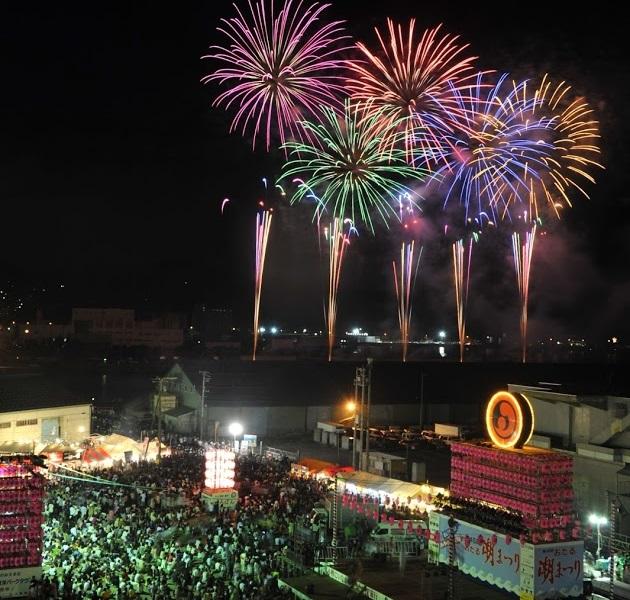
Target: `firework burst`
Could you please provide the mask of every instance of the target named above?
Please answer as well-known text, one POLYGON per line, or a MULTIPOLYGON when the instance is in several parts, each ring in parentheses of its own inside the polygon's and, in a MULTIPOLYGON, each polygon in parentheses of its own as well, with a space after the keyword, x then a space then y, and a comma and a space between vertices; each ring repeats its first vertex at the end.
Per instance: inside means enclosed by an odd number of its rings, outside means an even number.
POLYGON ((345 224, 341 219, 335 218, 331 223, 329 232, 327 232, 329 253, 328 294, 328 300, 326 314, 326 320, 328 340, 328 362, 332 361, 333 350, 335 343, 336 324, 337 316, 337 296, 346 249, 350 242, 350 232, 345 230, 345 224))
POLYGON ((398 197, 413 192, 405 185, 406 181, 424 179, 426 171, 410 167, 405 160, 405 151, 396 147, 386 148, 382 141, 396 135, 397 120, 383 128, 381 120, 384 109, 374 110, 370 103, 351 103, 346 99, 342 115, 330 106, 322 108, 324 119, 322 123, 304 122, 303 126, 313 139, 313 145, 293 141, 287 142, 284 147, 290 151, 290 159, 285 165, 281 179, 298 177, 306 183, 299 186, 292 199, 292 203, 302 200, 315 190, 319 197, 318 211, 319 217, 325 210, 342 221, 348 217, 355 223, 361 223, 373 232, 372 214, 376 213, 384 223, 397 214, 398 197))
POLYGON ((466 313, 468 301, 471 262, 472 258, 473 237, 468 240, 467 249, 463 239, 456 241, 452 246, 455 290, 457 314, 458 334, 460 354, 460 362, 464 362, 464 356, 466 336, 466 313))
POLYGON ((466 56, 467 45, 459 44, 457 36, 441 33, 441 25, 425 31, 418 37, 415 28, 415 20, 411 19, 407 28, 388 19, 386 32, 375 29, 380 46, 379 53, 375 53, 362 43, 357 44, 364 60, 351 62, 350 67, 353 73, 347 85, 353 99, 372 102, 373 110, 378 111, 384 127, 394 123, 402 130, 407 160, 413 163, 419 158, 426 160, 438 155, 443 145, 442 134, 453 131, 453 123, 458 118, 460 109, 456 94, 468 88, 468 79, 474 75, 474 57, 466 56), (420 156, 414 153, 417 146, 423 150, 420 156))
POLYGON ((413 292, 422 254, 422 247, 420 247, 417 257, 415 254, 415 241, 408 243, 401 243, 400 262, 398 268, 395 259, 392 263, 395 288, 397 300, 399 325, 401 334, 402 354, 402 361, 406 362, 409 344, 412 309, 413 292))
POLYGON ((530 231, 526 233, 523 240, 518 232, 513 233, 512 239, 513 247, 513 255, 519 295, 520 305, 521 362, 526 363, 527 353, 528 304, 530 273, 533 255, 534 245, 536 234, 536 225, 533 225, 530 231))
POLYGON ((230 131, 242 128, 243 135, 250 129, 254 146, 259 135, 264 135, 269 150, 273 134, 277 133, 282 144, 288 138, 305 138, 304 133, 298 124, 307 117, 318 118, 320 105, 338 105, 340 94, 345 94, 339 71, 343 64, 337 57, 345 39, 341 20, 321 25, 320 20, 329 4, 295 2, 286 0, 280 10, 276 12, 273 0, 249 0, 249 16, 235 5, 237 16, 229 19, 222 19, 222 26, 217 29, 227 38, 227 47, 211 46, 211 54, 201 57, 213 59, 225 65, 202 78, 203 83, 215 81, 228 87, 215 99, 213 106, 237 107, 230 131))
POLYGON ((537 227, 547 215, 560 218, 562 209, 572 207, 571 194, 576 192, 589 199, 584 183, 594 184, 595 180, 590 171, 604 167, 597 160, 600 153, 598 123, 593 117, 593 111, 583 98, 575 96, 566 82, 554 84, 546 74, 537 85, 527 80, 514 86, 514 90, 503 103, 512 118, 513 126, 506 132, 515 145, 520 144, 523 149, 517 162, 510 168, 517 173, 513 180, 516 192, 512 197, 512 202, 522 213, 523 220, 529 229, 522 240, 518 232, 513 235, 513 256, 518 284, 520 305, 521 357, 525 363, 527 354, 528 300, 529 295, 530 273, 537 227))
POLYGON ((253 329, 253 345, 252 360, 256 361, 256 355, 259 332, 259 324, 260 304, 267 247, 272 219, 273 214, 271 209, 261 211, 256 215, 255 244, 255 283, 254 306, 253 329))

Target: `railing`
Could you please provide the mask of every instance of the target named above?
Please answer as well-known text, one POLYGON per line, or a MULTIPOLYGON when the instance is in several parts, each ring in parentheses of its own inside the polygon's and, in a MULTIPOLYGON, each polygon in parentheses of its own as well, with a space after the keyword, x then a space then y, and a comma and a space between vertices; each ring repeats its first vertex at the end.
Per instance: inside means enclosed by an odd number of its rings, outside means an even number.
POLYGON ((335 560, 346 560, 349 556, 349 549, 345 546, 325 546, 316 548, 315 555, 315 562, 327 562, 335 560))
MULTIPOLYGON (((625 535, 621 534, 616 534, 612 540, 616 552, 630 552, 630 536, 625 535)), ((602 547, 610 548, 611 538, 610 534, 601 534, 602 547)), ((596 541, 596 534, 594 534, 594 538, 596 541)))
POLYGON ((392 540, 388 541, 377 541, 373 542, 376 553, 381 554, 385 554, 395 556, 402 554, 409 556, 416 556, 420 554, 422 547, 418 541, 410 540, 392 540))

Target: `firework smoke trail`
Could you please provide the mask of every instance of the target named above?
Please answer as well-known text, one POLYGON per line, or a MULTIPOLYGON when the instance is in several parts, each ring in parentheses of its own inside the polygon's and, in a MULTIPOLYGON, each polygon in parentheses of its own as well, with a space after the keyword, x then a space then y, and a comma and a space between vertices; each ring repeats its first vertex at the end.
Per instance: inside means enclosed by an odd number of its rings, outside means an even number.
POLYGON ((401 243, 400 264, 397 269, 396 261, 392 261, 395 288, 398 305, 398 311, 399 325, 401 334, 402 352, 402 360, 406 363, 409 342, 412 311, 412 297, 422 252, 421 246, 414 267, 415 249, 415 241, 409 243, 401 243))
POLYGON ((256 215, 255 265, 255 284, 254 303, 253 332, 253 347, 252 360, 256 361, 256 355, 259 330, 259 313, 266 253, 270 230, 273 215, 271 210, 264 210, 256 215))
POLYGON ((470 238, 467 251, 465 247, 464 240, 457 240, 452 246, 455 289, 457 316, 458 334, 460 354, 460 362, 464 362, 464 356, 466 336, 466 314, 468 299, 472 253, 473 238, 470 238))
POLYGON ((237 16, 224 20, 217 30, 227 38, 225 47, 211 46, 212 53, 201 58, 214 60, 225 65, 201 79, 204 84, 215 81, 227 88, 214 101, 212 105, 238 108, 229 131, 240 128, 244 134, 251 130, 253 147, 259 135, 264 135, 268 151, 273 134, 277 132, 281 143, 290 138, 309 139, 298 123, 305 118, 319 118, 320 106, 338 105, 341 97, 346 95, 340 70, 344 63, 336 57, 344 50, 341 43, 349 37, 343 34, 342 20, 322 25, 321 20, 328 4, 313 3, 308 5, 302 0, 285 0, 280 11, 276 12, 273 0, 248 0, 249 15, 234 4, 237 16))
POLYGON ((512 239, 513 245, 513 255, 518 287, 520 304, 520 323, 521 345, 521 359, 524 364, 527 359, 527 338, 528 316, 528 303, 530 276, 530 272, 533 254, 536 231, 536 225, 534 225, 529 232, 525 233, 525 237, 522 241, 518 232, 513 233, 512 239))
POLYGON ((344 232, 344 224, 341 219, 335 218, 331 224, 328 237, 329 249, 329 269, 328 292, 328 305, 326 313, 326 320, 328 339, 328 362, 332 361, 333 350, 335 343, 335 336, 337 313, 337 296, 344 258, 347 245, 350 243, 349 234, 344 232))

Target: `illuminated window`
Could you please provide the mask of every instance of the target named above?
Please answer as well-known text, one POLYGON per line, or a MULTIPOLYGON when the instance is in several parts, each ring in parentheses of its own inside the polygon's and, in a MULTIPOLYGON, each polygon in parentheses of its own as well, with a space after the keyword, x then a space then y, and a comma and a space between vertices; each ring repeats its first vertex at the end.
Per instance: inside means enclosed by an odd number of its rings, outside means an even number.
POLYGON ((36 425, 38 424, 38 420, 36 417, 35 419, 31 419, 21 420, 16 421, 16 426, 18 427, 25 426, 36 425))

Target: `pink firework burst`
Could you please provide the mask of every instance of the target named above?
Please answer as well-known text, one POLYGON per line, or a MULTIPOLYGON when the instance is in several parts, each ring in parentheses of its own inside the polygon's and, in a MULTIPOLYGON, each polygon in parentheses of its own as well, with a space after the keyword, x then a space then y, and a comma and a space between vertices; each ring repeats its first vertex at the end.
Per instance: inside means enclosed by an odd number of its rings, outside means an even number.
POLYGON ((342 20, 321 25, 320 19, 329 4, 285 1, 280 11, 276 12, 273 0, 248 1, 248 16, 235 4, 237 16, 229 19, 222 19, 222 26, 217 29, 229 39, 226 46, 211 46, 212 53, 202 57, 216 60, 224 66, 203 77, 202 82, 218 81, 220 85, 228 87, 213 101, 213 106, 236 107, 237 111, 232 121, 230 132, 241 128, 243 135, 251 131, 254 147, 259 136, 265 135, 267 150, 271 145, 272 138, 276 132, 282 145, 287 139, 308 137, 298 123, 309 117, 319 118, 319 106, 324 105, 336 105, 344 93, 343 79, 338 72, 345 62, 338 58, 345 39, 342 20))

